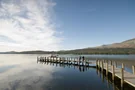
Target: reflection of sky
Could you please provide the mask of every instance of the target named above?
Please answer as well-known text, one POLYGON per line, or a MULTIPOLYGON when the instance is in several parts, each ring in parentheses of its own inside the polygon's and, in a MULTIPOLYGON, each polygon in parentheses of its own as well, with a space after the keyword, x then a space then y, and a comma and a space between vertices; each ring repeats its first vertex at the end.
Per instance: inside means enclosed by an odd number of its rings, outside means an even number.
MULTIPOLYGON (((69 65, 65 67, 59 65, 58 64, 56 68, 56 65, 41 63, 37 64, 37 55, 19 55, 21 54, 14 55, 16 54, 10 55, 12 54, 2 55, 0 54, 1 59, 0 60, 0 90, 64 90, 89 90, 87 89, 94 90, 99 90, 99 88, 102 90, 114 90, 111 84, 109 89, 108 87, 107 89, 107 81, 102 82, 102 78, 103 80, 101 73, 99 73, 98 76, 95 68, 89 68, 85 71, 84 72, 80 72, 78 67, 69 67, 69 65)), ((42 56, 41 54, 40 56, 42 56)), ((131 88, 130 90, 132 90, 131 88)))
POLYGON ((2 73, 12 68, 16 67, 16 65, 12 65, 10 66, 6 66, 0 67, 0 73, 2 73))
POLYGON ((44 83, 49 83, 49 82, 52 78, 52 74, 54 71, 53 67, 48 66, 40 64, 36 64, 36 55, 31 56, 29 55, 0 55, 1 58, 0 63, 0 90, 25 90, 29 89, 30 90, 30 89, 35 90, 40 90, 38 89, 42 90, 41 88, 44 83))

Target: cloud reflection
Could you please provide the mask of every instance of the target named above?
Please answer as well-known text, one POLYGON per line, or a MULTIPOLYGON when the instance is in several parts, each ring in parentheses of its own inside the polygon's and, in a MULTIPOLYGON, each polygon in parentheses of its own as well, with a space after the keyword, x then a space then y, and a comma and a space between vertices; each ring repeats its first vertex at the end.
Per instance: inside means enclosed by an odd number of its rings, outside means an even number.
MULTIPOLYGON (((4 70, 6 71, 0 73, 0 90, 43 90, 44 84, 48 85, 53 78, 52 75, 54 71, 55 73, 54 68, 56 67, 53 67, 45 65, 40 64, 36 64, 36 58, 35 57, 37 56, 29 56, 32 58, 28 58, 26 55, 26 58, 21 58, 25 56, 21 55, 17 55, 19 56, 14 57, 16 56, 9 56, 9 58, 4 57, 2 61, 1 59, 0 62, 6 63, 9 64, 9 66, 8 70, 4 70), (9 63, 12 58, 14 61, 14 63, 9 63), (12 66, 12 65, 16 65, 17 66, 13 67, 10 68, 10 64, 12 66), (19 59, 19 60, 17 59, 18 57, 19 59), (34 57, 35 59, 33 59, 34 57), (20 60, 20 64, 19 62, 20 60)), ((5 65, 1 63, 0 66, 0 70, 7 66, 6 64, 5 65)))

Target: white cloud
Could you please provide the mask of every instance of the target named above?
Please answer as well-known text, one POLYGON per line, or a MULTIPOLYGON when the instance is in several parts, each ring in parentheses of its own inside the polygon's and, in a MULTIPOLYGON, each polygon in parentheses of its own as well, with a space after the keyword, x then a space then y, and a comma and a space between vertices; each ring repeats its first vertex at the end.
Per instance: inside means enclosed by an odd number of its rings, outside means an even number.
POLYGON ((58 33, 56 30, 52 20, 52 11, 55 4, 50 0, 1 0, 0 2, 0 49, 2 51, 6 51, 15 50, 19 51, 24 50, 59 50, 60 48, 60 43, 62 39, 54 35, 58 33), (3 37, 7 38, 6 39, 2 38, 3 37), (5 39, 4 40, 1 40, 1 39, 5 39))

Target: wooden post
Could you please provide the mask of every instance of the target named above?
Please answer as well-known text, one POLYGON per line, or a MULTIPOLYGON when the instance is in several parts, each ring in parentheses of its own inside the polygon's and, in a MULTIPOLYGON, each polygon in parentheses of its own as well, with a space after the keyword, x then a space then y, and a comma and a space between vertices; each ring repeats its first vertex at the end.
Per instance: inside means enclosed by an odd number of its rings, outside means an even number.
POLYGON ((132 66, 132 71, 134 75, 135 73, 135 66, 132 66))
POLYGON ((61 64, 61 58, 60 56, 59 61, 61 64))
POLYGON ((115 66, 117 69, 117 62, 115 60, 115 66))
POLYGON ((123 87, 124 79, 124 68, 121 68, 121 87, 123 87))
POLYGON ((122 62, 122 67, 124 70, 124 64, 122 62))
POLYGON ((115 73, 115 69, 113 64, 112 66, 112 79, 114 82, 115 73))
POLYGON ((50 61, 50 57, 48 57, 48 61, 50 61))
POLYGON ((97 60, 97 68, 99 68, 99 60, 97 60))
POLYGON ((98 62, 96 59, 96 66, 98 65, 97 61, 98 62))
POLYGON ((52 63, 54 61, 54 57, 52 57, 52 63))
POLYGON ((101 66, 100 63, 100 59, 99 61, 99 70, 101 66))
POLYGON ((102 73, 104 70, 104 61, 102 61, 102 73))
POLYGON ((67 62, 68 64, 68 59, 69 59, 67 56, 67 62))
POLYGON ((106 77, 108 74, 108 60, 106 63, 106 77))
POLYGON ((74 65, 75 63, 75 57, 74 59, 74 65))
POLYGON ((110 61, 111 63, 111 67, 112 65, 112 60, 110 61))
POLYGON ((46 61, 46 56, 45 59, 44 61, 46 61))

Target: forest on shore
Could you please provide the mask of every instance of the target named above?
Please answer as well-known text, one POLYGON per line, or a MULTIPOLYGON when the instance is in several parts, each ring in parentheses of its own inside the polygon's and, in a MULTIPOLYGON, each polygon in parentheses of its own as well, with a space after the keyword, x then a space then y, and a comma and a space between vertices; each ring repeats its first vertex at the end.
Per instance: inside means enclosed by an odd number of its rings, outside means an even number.
POLYGON ((73 50, 68 50, 54 51, 40 51, 42 50, 34 51, 27 51, 17 52, 13 51, 9 52, 1 52, 0 54, 80 54, 78 55, 83 54, 103 54, 107 55, 110 54, 111 55, 124 54, 128 55, 129 54, 135 54, 135 48, 87 48, 83 49, 79 49, 73 50))

